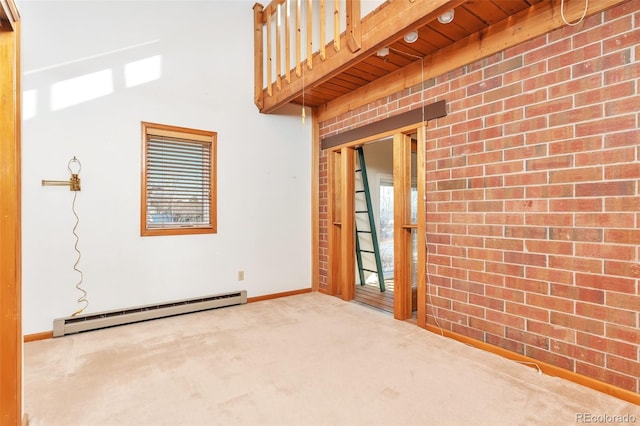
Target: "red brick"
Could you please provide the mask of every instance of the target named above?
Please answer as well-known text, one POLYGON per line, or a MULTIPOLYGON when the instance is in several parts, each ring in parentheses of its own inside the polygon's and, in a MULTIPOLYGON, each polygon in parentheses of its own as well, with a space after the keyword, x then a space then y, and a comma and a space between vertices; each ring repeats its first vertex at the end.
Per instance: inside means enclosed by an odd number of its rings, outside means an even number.
MULTIPOLYGON (((520 147, 524 145, 524 135, 518 134, 519 135, 506 136, 498 139, 488 140, 484 143, 486 150, 491 151, 495 150, 499 150, 511 148, 520 147)), ((513 159, 505 155, 504 160, 509 160, 513 159)))
POLYGON ((624 116, 619 116, 576 125, 576 137, 580 137, 603 133, 616 132, 635 128, 636 119, 635 115, 628 115, 624 116))
POLYGON ((506 84, 493 90, 488 91, 483 94, 483 102, 491 102, 495 101, 519 96, 522 92, 522 82, 518 82, 511 84, 506 84))
POLYGON ((626 293, 631 294, 635 294, 636 292, 635 280, 633 279, 600 275, 596 275, 580 273, 576 273, 575 284, 581 287, 587 287, 626 293))
POLYGON ((475 212, 497 212, 503 210, 503 205, 502 201, 472 201, 468 203, 468 210, 475 212))
POLYGON ((525 344, 537 347, 543 349, 548 349, 549 345, 549 340, 547 337, 525 331, 506 327, 506 337, 518 342, 522 342, 525 344))
POLYGON ((536 280, 540 280, 560 283, 573 284, 573 272, 569 271, 558 270, 554 270, 547 268, 537 268, 529 266, 526 269, 525 274, 526 278, 530 278, 536 280))
POLYGON ((486 312, 486 320, 495 323, 512 328, 524 330, 525 326, 525 319, 519 316, 506 313, 502 312, 498 312, 493 310, 488 309, 486 312))
POLYGON ((635 157, 634 148, 629 146, 628 148, 624 148, 607 150, 602 150, 595 152, 576 154, 576 166, 600 165, 604 164, 621 163, 627 163, 630 159, 635 157))
MULTIPOLYGON (((616 36, 603 41, 603 52, 610 52, 615 50, 624 49, 628 47, 632 47, 640 43, 640 32, 636 31, 630 31, 623 34, 617 34, 616 36)), ((624 21, 623 19, 618 21, 624 21)))
POLYGON ((614 323, 631 327, 636 327, 637 325, 636 316, 634 312, 612 308, 598 304, 593 304, 578 302, 576 305, 576 314, 578 315, 595 319, 599 319, 606 318, 607 323, 614 323))
POLYGON ((631 195, 635 195, 636 191, 636 181, 617 181, 615 182, 601 182, 580 184, 576 185, 576 197, 603 197, 612 196, 631 195))
POLYGON ((605 273, 609 275, 616 275, 626 277, 640 278, 640 263, 618 262, 609 260, 605 262, 604 267, 605 273))
POLYGON ((612 101, 605 104, 605 115, 610 116, 621 115, 629 113, 636 113, 640 111, 640 96, 634 96, 612 101))
POLYGON ((541 75, 547 73, 547 61, 541 61, 526 66, 522 66, 514 69, 507 72, 503 73, 503 83, 507 85, 514 82, 520 82, 532 77, 541 75))
MULTIPOLYGON (((571 153, 577 153, 589 151, 593 151, 602 149, 602 136, 579 138, 581 139, 561 140, 564 139, 573 138, 573 126, 569 126, 569 128, 563 127, 549 129, 551 136, 555 136, 554 130, 567 129, 554 140, 551 141, 555 142, 549 144, 549 155, 555 155, 571 153), (559 139, 558 143, 554 141, 559 139)), ((527 135, 527 141, 529 141, 529 135, 527 135)))
MULTIPOLYGON (((482 177, 483 173, 483 165, 478 165, 480 166, 475 166, 471 167, 471 166, 460 168, 456 168, 455 170, 451 170, 451 177, 454 179, 461 178, 478 177, 482 177)), ((473 186, 469 184, 466 186, 469 188, 486 187, 483 185, 479 185, 473 186)), ((479 178, 480 181, 484 182, 483 178, 479 178)), ((501 180, 501 178, 499 177, 496 179, 501 180)), ((472 180, 469 179, 468 182, 472 180)))
MULTIPOLYGON (((468 320, 468 316, 483 318, 484 316, 484 308, 474 305, 470 305, 466 303, 454 301, 452 307, 453 311, 458 312, 464 315, 468 320)), ((465 319, 465 324, 469 324, 468 323, 465 319)))
POLYGON ((532 239, 547 239, 547 229, 542 227, 529 227, 525 226, 521 227, 517 226, 506 226, 505 229, 505 237, 515 238, 532 239))
POLYGON ((570 184, 563 185, 548 185, 527 187, 526 196, 527 199, 536 198, 553 198, 574 197, 574 185, 570 184))
POLYGON ((605 207, 607 211, 614 212, 624 212, 629 211, 633 212, 637 211, 640 204, 640 197, 616 197, 612 198, 607 198, 605 201, 605 207))
POLYGON ((570 271, 574 271, 590 273, 603 273, 603 261, 601 260, 582 258, 558 256, 549 256, 549 267, 555 269, 561 269, 570 271))
POLYGON ((576 342, 576 331, 566 327, 550 324, 547 322, 541 322, 531 319, 527 321, 527 331, 532 333, 539 334, 546 336, 552 339, 558 339, 567 342, 576 342))
POLYGON ((467 273, 474 270, 477 271, 482 271, 484 268, 484 263, 481 261, 471 259, 461 258, 452 258, 452 262, 451 266, 454 268, 458 268, 467 271, 467 273))
POLYGON ((524 268, 520 265, 491 262, 487 261, 485 267, 485 271, 490 273, 494 273, 503 274, 509 276, 521 277, 524 276, 524 268))
POLYGON ((565 155, 563 156, 547 157, 545 158, 529 160, 526 161, 526 170, 530 171, 552 169, 558 169, 572 167, 573 165, 573 156, 569 155, 565 155))
POLYGON ((578 228, 574 227, 570 228, 559 228, 553 227, 548 230, 550 240, 575 241, 602 242, 603 238, 601 229, 585 228, 578 228))
POLYGON ((525 224, 533 226, 572 226, 574 223, 574 218, 573 214, 565 213, 553 213, 555 214, 545 213, 541 214, 535 213, 526 214, 525 219, 525 224))
POLYGON ((640 344, 640 328, 635 328, 627 327, 609 323, 607 323, 606 328, 606 336, 607 338, 619 340, 635 344, 640 344))
POLYGON ((573 242, 554 241, 534 240, 525 240, 525 246, 527 251, 535 253, 555 254, 568 255, 573 255, 573 242))
POLYGON ((573 108, 573 97, 568 96, 561 98, 555 99, 548 102, 540 103, 531 105, 525 108, 525 113, 527 118, 534 117, 542 115, 547 115, 560 112, 569 110, 573 108))
POLYGON ((640 230, 636 229, 605 229, 605 242, 609 243, 628 244, 635 244, 637 245, 640 241, 640 230))
POLYGON ((628 295, 629 294, 611 292, 607 292, 606 300, 607 306, 610 306, 635 312, 640 311, 640 296, 628 295))
POLYGON ((504 211, 509 214, 516 212, 523 212, 527 213, 534 212, 544 212, 548 211, 548 200, 541 200, 519 199, 521 200, 505 201, 505 206, 504 211))
POLYGON ((605 338, 600 336, 595 336, 590 334, 579 332, 577 336, 577 343, 582 346, 589 347, 599 351, 631 359, 636 359, 638 352, 638 346, 622 342, 605 338))
POLYGON ((485 287, 485 294, 489 297, 519 303, 524 303, 524 292, 511 289, 499 286, 493 286, 489 285, 485 287))
MULTIPOLYGON (((469 119, 482 118, 490 116, 499 116, 503 109, 503 101, 495 101, 497 102, 485 103, 480 103, 468 109, 467 114, 469 119)), ((451 102, 451 107, 454 111, 456 107, 455 102, 451 102)))
POLYGON ((605 39, 609 38, 622 32, 629 31, 632 27, 632 23, 630 17, 618 20, 611 17, 602 25, 598 25, 593 28, 581 32, 573 37, 574 43, 574 48, 578 49, 593 43, 598 43, 605 39))
MULTIPOLYGON (((514 149, 507 149, 504 153, 504 160, 507 161, 523 159, 541 157, 547 155, 547 144, 539 144, 537 145, 532 145, 514 149)), ((522 135, 515 135, 515 137, 523 140, 522 135)), ((502 138, 505 139, 510 139, 508 138, 502 138)))
POLYGON ((595 43, 580 49, 573 49, 567 53, 550 58, 548 61, 549 70, 553 70, 573 65, 577 63, 586 61, 600 56, 602 52, 601 43, 595 43))
POLYGON ((485 285, 500 286, 504 285, 505 278, 503 275, 487 273, 480 271, 469 271, 469 275, 468 277, 469 281, 480 283, 485 285))
MULTIPOLYGON (((510 175, 504 177, 504 182, 505 186, 533 185, 547 184, 547 172, 536 172, 534 173, 528 172, 526 173, 510 175)), ((520 161, 519 163, 522 171, 524 163, 520 161)))
POLYGON ((475 329, 480 330, 497 335, 501 335, 504 334, 504 326, 500 324, 495 323, 474 317, 469 317, 469 326, 475 329))
POLYGON ((547 119, 543 116, 507 123, 503 126, 505 135, 511 135, 513 134, 529 132, 541 129, 545 129, 547 126, 547 119))
POLYGON ((510 251, 504 253, 504 261, 507 263, 511 263, 525 265, 529 265, 543 267, 547 266, 547 259, 546 255, 543 255, 531 253, 514 252, 510 251))
POLYGON ((488 333, 486 335, 485 342, 490 344, 496 346, 503 348, 515 353, 524 354, 524 349, 525 345, 521 342, 488 333))
POLYGON ((484 246, 482 237, 462 235, 454 235, 451 240, 451 244, 464 246, 465 247, 482 247, 484 246))
POLYGON ((474 294, 469 294, 469 298, 468 303, 475 305, 480 306, 498 311, 503 311, 505 302, 501 300, 480 295, 474 294))
MULTIPOLYGON (((588 257, 604 259, 625 260, 629 261, 635 259, 635 248, 630 246, 613 245, 603 244, 575 243, 575 256, 588 257)), ((605 274, 606 272, 606 263, 605 265, 605 274)))
POLYGON ((604 335, 605 331, 605 323, 601 321, 578 316, 568 314, 554 311, 551 311, 550 323, 558 325, 574 330, 582 331, 598 335, 604 335))
POLYGON ((599 366, 604 366, 605 362, 605 354, 601 352, 595 351, 588 348, 582 347, 556 340, 551 340, 549 349, 555 353, 557 353, 571 357, 573 359, 599 366))
POLYGON ((640 77, 640 67, 634 66, 626 66, 611 70, 605 72, 604 77, 604 81, 605 85, 611 85, 619 82, 632 80, 636 79, 640 77))
POLYGON ((618 372, 629 375, 633 377, 637 377, 640 370, 640 362, 634 361, 627 359, 621 358, 608 354, 607 353, 606 360, 606 364, 607 368, 611 369, 618 372))
POLYGON ((636 384, 638 380, 634 377, 614 372, 610 370, 590 364, 578 362, 576 365, 576 373, 591 377, 611 384, 618 387, 629 390, 633 392, 637 392, 636 384))
POLYGON ((482 141, 478 142, 473 142, 465 143, 465 145, 452 147, 451 156, 464 156, 472 154, 480 153, 484 151, 484 145, 482 141))
POLYGON ((484 214, 484 220, 486 224, 491 224, 514 225, 524 225, 524 215, 511 213, 507 214, 500 212, 498 213, 488 213, 484 214))
POLYGON ((551 295, 557 297, 592 303, 604 303, 605 297, 605 291, 590 289, 567 285, 552 283, 551 286, 551 295))
POLYGON ((573 78, 575 78, 594 73, 600 73, 603 71, 625 65, 631 63, 630 51, 626 50, 624 51, 620 51, 607 55, 598 57, 582 63, 574 65, 572 68, 573 78))
POLYGON ((601 73, 580 78, 576 78, 562 84, 559 84, 549 88, 549 98, 551 99, 575 94, 593 89, 594 87, 598 87, 602 85, 602 78, 601 73))
POLYGON ((564 111, 553 114, 549 116, 549 126, 554 127, 601 118, 603 117, 603 107, 600 105, 593 105, 580 108, 574 108, 568 111, 564 111))
POLYGON ((625 228, 629 228, 633 227, 635 222, 634 215, 631 213, 622 213, 619 212, 615 213, 575 213, 575 226, 584 227, 595 227, 608 228, 612 227, 625 228))
POLYGON ((519 96, 508 98, 504 100, 504 109, 509 110, 517 108, 521 108, 526 106, 544 102, 547 100, 547 92, 546 88, 544 89, 535 90, 529 91, 519 96))
MULTIPOLYGON (((605 179, 636 179, 640 178, 640 165, 637 163, 630 163, 626 164, 618 164, 605 167, 605 179)), ((627 156, 627 158, 633 158, 633 156, 627 156)), ((628 150, 631 151, 628 155, 633 155, 630 153, 634 150, 628 150)))
POLYGON ((471 96, 488 91, 489 90, 502 86, 502 77, 503 76, 499 75, 489 79, 481 79, 481 81, 477 83, 469 85, 466 89, 467 91, 466 96, 471 96))
POLYGON ((565 199, 549 200, 549 210, 552 212, 597 212, 602 211, 602 200, 598 198, 576 198, 572 199, 565 199))
POLYGON ((567 313, 572 313, 574 310, 574 301, 563 298, 548 296, 538 294, 530 293, 526 293, 526 303, 529 305, 536 306, 542 308, 551 310, 551 316, 555 311, 559 311, 567 313))
POLYGON ((624 98, 635 94, 635 86, 632 82, 629 81, 603 87, 575 95, 575 106, 581 106, 599 103, 603 103, 612 99, 624 98))
POLYGON ((565 356, 556 354, 530 346, 527 346, 525 350, 525 355, 538 360, 557 366, 566 370, 573 371, 575 363, 573 359, 565 356))
POLYGON ((565 183, 588 182, 598 181, 602 179, 602 167, 591 167, 589 168, 582 168, 552 171, 549 174, 549 183, 565 183))
POLYGON ((484 240, 484 248, 488 249, 509 250, 514 250, 518 251, 523 249, 523 240, 519 239, 496 238, 486 237, 484 240))
POLYGON ((524 54, 525 64, 527 64, 550 58, 564 52, 571 50, 571 39, 562 39, 562 40, 552 43, 547 44, 537 49, 529 51, 524 54))
POLYGON ((549 320, 549 312, 548 310, 527 305, 522 305, 518 303, 506 302, 505 307, 505 312, 529 319, 533 319, 545 323, 549 320))

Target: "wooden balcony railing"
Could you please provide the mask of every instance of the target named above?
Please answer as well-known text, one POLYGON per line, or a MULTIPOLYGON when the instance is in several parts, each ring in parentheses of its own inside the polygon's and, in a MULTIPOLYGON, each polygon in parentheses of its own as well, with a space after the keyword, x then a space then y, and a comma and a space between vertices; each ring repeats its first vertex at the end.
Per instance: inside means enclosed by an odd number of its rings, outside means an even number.
POLYGON ((281 91, 284 85, 292 84, 292 73, 297 80, 303 77, 303 66, 312 71, 314 54, 323 62, 327 57, 327 48, 339 52, 346 47, 352 52, 359 51, 361 44, 360 17, 360 0, 274 0, 265 7, 258 3, 254 4, 255 103, 261 111, 265 106, 264 99, 265 95, 270 97, 274 95, 274 90, 281 91), (328 28, 333 40, 327 45, 328 28), (314 52, 314 43, 318 43, 319 49, 314 52), (327 6, 332 8, 332 17, 327 10, 327 6), (331 22, 327 23, 329 14, 331 22))

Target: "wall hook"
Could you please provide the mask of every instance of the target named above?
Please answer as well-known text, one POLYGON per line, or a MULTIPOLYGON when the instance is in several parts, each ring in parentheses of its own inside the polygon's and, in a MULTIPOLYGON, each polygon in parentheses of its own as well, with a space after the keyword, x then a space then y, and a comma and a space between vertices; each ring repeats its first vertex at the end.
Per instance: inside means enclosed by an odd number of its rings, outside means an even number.
POLYGON ((69 181, 49 180, 42 180, 42 186, 69 186, 70 191, 80 191, 81 189, 79 174, 81 167, 81 163, 75 156, 69 160, 68 169, 71 175, 69 181))

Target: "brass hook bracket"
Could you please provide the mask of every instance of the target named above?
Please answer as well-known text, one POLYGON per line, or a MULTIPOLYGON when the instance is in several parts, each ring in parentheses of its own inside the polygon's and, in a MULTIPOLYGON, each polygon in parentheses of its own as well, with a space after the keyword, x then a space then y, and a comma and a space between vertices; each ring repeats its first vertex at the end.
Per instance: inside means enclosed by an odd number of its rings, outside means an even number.
POLYGON ((68 181, 46 180, 42 180, 42 186, 69 186, 70 191, 80 191, 81 189, 80 179, 78 174, 72 174, 70 179, 68 181))
POLYGON ((80 169, 81 165, 78 159, 74 156, 69 162, 68 167, 69 172, 71 173, 71 177, 68 181, 48 180, 42 180, 42 186, 69 186, 70 191, 80 191, 81 189, 79 174, 80 169), (73 173, 72 169, 72 165, 77 168, 77 173, 73 173))

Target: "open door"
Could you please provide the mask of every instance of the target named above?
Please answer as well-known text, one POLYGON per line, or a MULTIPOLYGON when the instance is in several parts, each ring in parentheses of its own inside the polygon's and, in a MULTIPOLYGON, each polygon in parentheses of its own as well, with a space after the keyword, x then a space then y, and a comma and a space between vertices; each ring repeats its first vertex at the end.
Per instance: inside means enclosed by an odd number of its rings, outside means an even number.
POLYGON ((393 137, 393 232, 394 236, 393 251, 394 264, 393 279, 393 312, 395 318, 403 320, 412 318, 412 310, 418 309, 418 324, 423 326, 421 319, 426 309, 425 301, 426 222, 424 192, 425 188, 424 149, 424 126, 416 127, 396 131, 343 145, 328 152, 328 198, 329 240, 328 273, 329 293, 340 296, 344 300, 352 300, 355 294, 356 276, 355 255, 356 251, 355 228, 356 213, 355 208, 355 147, 386 138, 393 137))

